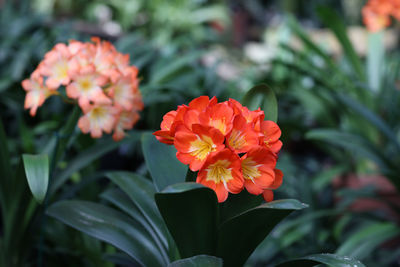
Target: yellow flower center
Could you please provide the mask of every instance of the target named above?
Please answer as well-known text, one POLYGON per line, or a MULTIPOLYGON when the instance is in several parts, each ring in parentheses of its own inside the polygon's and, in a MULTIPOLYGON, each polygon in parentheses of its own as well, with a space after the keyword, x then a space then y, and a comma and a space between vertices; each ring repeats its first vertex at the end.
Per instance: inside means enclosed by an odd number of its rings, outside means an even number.
POLYGON ((104 117, 108 113, 107 109, 106 109, 102 107, 96 107, 91 111, 90 115, 92 119, 100 119, 104 117))
POLYGON ((229 138, 229 146, 235 149, 240 149, 245 145, 246 141, 244 137, 244 135, 242 135, 242 132, 237 130, 232 130, 231 134, 229 138))
POLYGON ((207 157, 209 153, 213 152, 216 150, 216 146, 213 142, 211 138, 207 136, 202 136, 202 139, 199 138, 191 143, 190 154, 198 159, 203 160, 207 157))
POLYGON ((64 78, 68 77, 68 65, 66 61, 61 61, 54 65, 54 73, 56 78, 60 80, 64 79, 64 78))
POLYGON ((220 119, 222 120, 211 120, 211 126, 217 129, 224 135, 226 134, 226 129, 227 131, 226 127, 225 118, 220 119))
POLYGON ((86 92, 90 90, 93 86, 93 84, 91 80, 87 77, 80 79, 78 83, 79 83, 79 87, 82 91, 86 91, 86 92))
POLYGON ((207 170, 206 168, 207 174, 206 181, 210 181, 210 180, 216 183, 217 184, 221 182, 225 184, 226 186, 226 182, 234 178, 232 176, 231 169, 227 167, 229 167, 230 163, 228 160, 219 160, 214 163, 208 166, 207 170))
POLYGON ((243 176, 245 179, 252 180, 257 177, 261 176, 261 175, 258 169, 261 165, 259 165, 249 157, 249 158, 244 159, 242 162, 242 170, 243 176))

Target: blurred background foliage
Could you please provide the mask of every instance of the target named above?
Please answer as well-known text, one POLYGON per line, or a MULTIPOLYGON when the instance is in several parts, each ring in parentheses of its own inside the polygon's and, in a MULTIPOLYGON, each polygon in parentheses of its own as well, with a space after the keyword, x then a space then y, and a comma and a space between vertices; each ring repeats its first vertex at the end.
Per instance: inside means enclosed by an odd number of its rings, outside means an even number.
MULTIPOLYGON (((380 33, 368 34, 362 24, 361 9, 366 1, 300 0, 265 1, 179 0, 168 1, 80 0, 58 0, 4 1, 0 5, 0 112, 12 166, 18 166, 21 153, 39 153, 53 151, 56 141, 63 138, 60 132, 72 108, 57 98, 50 98, 32 119, 23 108, 24 94, 20 82, 29 76, 45 53, 57 43, 75 39, 85 41, 94 35, 112 41, 120 52, 130 54, 132 63, 140 69, 141 85, 145 106, 141 120, 125 142, 115 144, 107 138, 94 140, 75 131, 55 171, 62 181, 55 185, 49 201, 74 198, 103 202, 99 195, 113 187, 104 176, 105 170, 130 170, 145 175, 146 169, 138 137, 141 133, 158 129, 163 114, 200 95, 216 95, 221 101, 231 97, 239 100, 253 85, 264 82, 276 91, 279 104, 279 124, 282 129, 284 146, 280 156, 279 167, 285 173, 284 184, 278 191, 276 198, 294 198, 309 204, 309 208, 288 218, 273 231, 272 236, 257 249, 248 262, 248 266, 271 266, 286 259, 314 253, 328 252, 351 256, 363 261, 368 266, 397 266, 400 261, 400 121, 400 64, 398 23, 380 33)), ((42 225, 42 208, 33 208, 32 200, 25 199, 20 202, 22 210, 34 210, 31 222, 23 225, 30 234, 21 236, 9 251, 14 265, 33 265, 42 260, 48 265, 74 266, 114 266, 104 258, 117 263, 116 249, 80 233, 50 218, 42 225)), ((21 190, 27 190, 26 184, 20 184, 21 190)), ((3 222, 7 215, 2 211, 3 222)))

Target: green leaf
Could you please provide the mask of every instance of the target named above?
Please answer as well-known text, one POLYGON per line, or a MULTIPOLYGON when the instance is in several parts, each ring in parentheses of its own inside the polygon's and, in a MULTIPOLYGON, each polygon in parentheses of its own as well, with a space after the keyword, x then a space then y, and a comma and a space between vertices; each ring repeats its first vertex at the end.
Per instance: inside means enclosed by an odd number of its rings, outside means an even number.
POLYGON ((12 174, 10 161, 8 143, 6 135, 1 118, 0 119, 0 178, 0 198, 1 212, 4 218, 7 207, 9 190, 10 186, 10 182, 12 179, 12 174))
POLYGON ((196 52, 193 52, 186 55, 180 57, 176 60, 172 60, 172 61, 168 59, 162 66, 155 66, 158 67, 154 69, 151 74, 150 83, 153 84, 162 84, 170 80, 173 75, 181 70, 185 68, 194 61, 198 60, 200 57, 204 52, 200 51, 196 52))
POLYGON ((157 205, 171 234, 175 241, 180 253, 181 257, 185 258, 201 254, 214 255, 217 239, 217 229, 218 211, 217 198, 215 192, 211 189, 196 183, 182 183, 167 187, 164 191, 155 195, 157 205))
POLYGON ((123 190, 130 199, 138 209, 146 220, 149 225, 157 235, 159 240, 163 243, 164 248, 168 249, 168 231, 154 201, 154 197, 155 191, 154 186, 149 180, 142 177, 138 175, 128 172, 110 172, 105 175, 112 181, 112 182, 119 186, 120 189, 123 190))
POLYGON ((277 100, 275 94, 271 88, 264 84, 260 84, 250 89, 242 99, 242 105, 247 106, 250 110, 254 110, 260 107, 265 113, 265 119, 277 122, 278 116, 278 107, 277 100))
POLYGON ((142 213, 137 206, 133 203, 129 197, 118 189, 114 188, 106 191, 101 194, 101 197, 131 216, 135 220, 140 223, 147 232, 152 238, 155 244, 158 248, 159 253, 163 256, 166 262, 170 262, 168 255, 167 248, 161 242, 159 237, 147 220, 145 218, 142 213))
POLYGON ((260 243, 272 230, 276 225, 293 211, 305 208, 307 205, 303 204, 296 200, 289 199, 285 200, 280 200, 266 203, 242 213, 226 221, 220 225, 218 235, 218 241, 217 256, 222 258, 225 266, 243 266, 243 265, 251 254, 260 243))
POLYGON ((400 151, 400 144, 396 135, 394 131, 378 116, 372 111, 348 95, 338 94, 337 96, 339 101, 366 119, 391 141, 394 146, 400 151))
POLYGON ((277 265, 276 267, 304 267, 313 266, 317 265, 322 264, 333 267, 345 267, 349 266, 354 267, 364 267, 366 266, 359 261, 345 256, 341 256, 333 254, 315 254, 311 255, 297 259, 288 261, 277 265))
POLYGON ((25 154, 21 157, 23 157, 25 172, 28 182, 29 187, 35 199, 40 203, 42 203, 46 195, 49 179, 49 160, 47 155, 31 155, 25 154))
POLYGON ((330 66, 336 68, 336 66, 331 57, 326 53, 319 47, 310 39, 308 34, 304 31, 298 23, 294 16, 290 15, 287 21, 288 25, 293 32, 300 38, 306 47, 315 53, 319 56, 330 66))
POLYGON ((367 226, 360 229, 355 233, 353 234, 337 249, 336 253, 339 255, 346 255, 360 259, 363 259, 369 255, 375 250, 383 243, 399 235, 400 233, 400 229, 395 225, 391 223, 385 222, 379 222, 367 226))
POLYGON ((149 171, 157 191, 163 190, 167 186, 185 181, 187 171, 187 167, 176 158, 176 150, 174 146, 169 146, 165 144, 161 143, 150 133, 147 133, 142 135, 142 147, 143 153, 148 171, 149 171))
POLYGON ((339 17, 339 16, 333 9, 325 7, 320 7, 316 9, 319 17, 325 25, 329 27, 333 31, 341 45, 349 63, 352 65, 354 71, 358 76, 361 80, 365 80, 365 74, 363 69, 361 60, 356 53, 347 35, 346 28, 345 24, 343 22, 343 18, 339 17))
POLYGON ((362 156, 365 156, 376 162, 382 169, 384 171, 388 170, 390 163, 386 157, 372 144, 367 140, 359 135, 327 129, 319 129, 310 131, 306 134, 306 138, 318 140, 325 141, 332 144, 337 145, 347 150, 357 153, 362 156))
POLYGON ((173 262, 167 266, 170 267, 206 267, 204 266, 211 267, 222 267, 223 263, 222 259, 213 256, 205 255, 200 255, 189 258, 183 259, 173 262))
POLYGON ((99 158, 105 154, 117 148, 123 144, 126 144, 137 141, 140 135, 136 132, 131 132, 132 136, 127 137, 123 140, 119 142, 114 142, 111 138, 104 141, 101 141, 93 146, 85 150, 79 154, 72 160, 71 160, 66 168, 54 177, 54 181, 50 185, 49 193, 52 194, 66 182, 70 177, 74 173, 89 165, 90 163, 99 158))
POLYGON ((142 265, 147 266, 166 266, 167 264, 161 256, 157 248, 153 243, 150 236, 146 234, 146 230, 139 223, 120 212, 106 206, 85 201, 61 201, 54 204, 47 209, 47 214, 80 231, 111 244, 120 249, 142 265))

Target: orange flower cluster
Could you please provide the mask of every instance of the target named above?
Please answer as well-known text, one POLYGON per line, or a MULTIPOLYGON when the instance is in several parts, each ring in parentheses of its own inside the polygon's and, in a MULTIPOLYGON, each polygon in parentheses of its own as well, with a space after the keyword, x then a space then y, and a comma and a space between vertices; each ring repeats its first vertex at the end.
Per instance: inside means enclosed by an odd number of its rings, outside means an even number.
POLYGON ((363 20, 369 31, 374 32, 381 30, 390 25, 391 21, 390 20, 390 16, 392 16, 398 20, 400 20, 400 0, 369 0, 369 2, 364 6, 362 10, 363 20))
POLYGON ((118 53, 112 44, 94 37, 91 42, 84 43, 72 40, 68 45, 61 43, 55 45, 53 49, 47 53, 35 71, 31 74, 30 78, 23 81, 22 85, 27 93, 25 100, 25 108, 30 110, 31 116, 35 116, 38 107, 42 105, 49 96, 60 94, 60 87, 65 86, 66 97, 76 100, 83 112, 83 116, 78 120, 78 125, 83 133, 90 133, 93 138, 100 138, 103 132, 108 133, 113 132, 113 139, 117 141, 122 139, 125 135, 124 131, 132 128, 139 118, 138 111, 143 109, 142 97, 138 88, 138 68, 129 65, 129 55, 118 53))
POLYGON ((168 112, 163 118, 160 130, 153 133, 160 142, 175 146, 177 150, 176 156, 183 164, 189 164, 190 170, 199 172, 196 181, 212 189, 216 192, 219 202, 224 202, 228 196, 228 192, 236 194, 246 188, 249 193, 256 195, 262 194, 266 201, 271 201, 273 197, 272 189, 278 188, 282 184, 283 173, 275 168, 279 152, 283 143, 279 140, 281 132, 277 124, 271 121, 264 121, 264 112, 260 110, 251 111, 233 99, 219 103, 215 97, 202 96, 193 100, 188 105, 180 105, 177 110, 168 112))

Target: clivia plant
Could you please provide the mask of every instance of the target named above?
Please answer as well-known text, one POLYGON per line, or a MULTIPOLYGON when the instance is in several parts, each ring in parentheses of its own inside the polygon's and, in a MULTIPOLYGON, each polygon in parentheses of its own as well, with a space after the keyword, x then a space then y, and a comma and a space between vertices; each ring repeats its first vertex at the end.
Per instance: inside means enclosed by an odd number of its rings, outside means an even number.
MULTIPOLYGON (((100 195, 104 203, 76 200, 55 201, 47 208, 49 200, 69 177, 71 169, 66 168, 67 174, 56 172, 58 162, 67 148, 68 138, 77 124, 83 133, 89 133, 95 138, 113 131, 113 138, 118 141, 125 135, 124 130, 130 129, 138 118, 138 112, 143 106, 138 88, 137 69, 128 64, 129 58, 118 53, 110 43, 94 39, 92 43, 71 42, 67 45, 57 44, 28 79, 22 83, 27 93, 25 105, 33 116, 49 95, 58 95, 80 108, 84 113, 74 112, 62 132, 68 137, 56 146, 50 163, 47 155, 24 155, 24 172, 18 176, 25 177, 34 196, 43 205, 40 210, 74 228, 118 248, 121 252, 104 255, 104 259, 121 265, 138 266, 242 266, 257 246, 273 229, 276 225, 293 211, 302 209, 307 206, 293 199, 273 201, 273 191, 283 183, 283 172, 275 168, 282 143, 279 139, 281 132, 276 122, 277 106, 273 92, 265 85, 257 86, 250 90, 241 103, 233 99, 219 103, 215 97, 202 96, 166 114, 158 132, 142 134, 142 148, 145 161, 150 177, 123 171, 111 171, 104 174, 117 187, 110 187, 100 195), (261 98, 266 115, 260 108, 250 108, 261 98)), ((18 206, 9 192, 3 190, 17 186, 11 178, 11 169, 6 150, 4 134, 0 126, 0 144, 4 155, 0 159, 1 169, 8 177, 1 180, 2 214, 5 221, 6 238, 0 240, 2 263, 6 263, 4 251, 13 253, 15 240, 10 229, 15 229, 18 217, 7 217, 16 211, 8 207, 18 206)), ((312 266, 317 264, 363 266, 360 262, 349 258, 328 254, 317 254, 280 264, 280 266, 312 266)), ((25 233, 32 217, 37 211, 37 202, 32 206, 24 202, 18 212, 29 206, 29 216, 22 221, 25 233)), ((14 256, 10 262, 15 265, 19 258, 14 256)), ((85 161, 80 161, 77 165, 82 166, 85 161)))
MULTIPOLYGON (((292 199, 273 201, 272 191, 282 183, 283 173, 275 168, 281 146, 279 126, 275 122, 266 120, 262 109, 250 110, 239 102, 232 99, 219 104, 215 97, 202 96, 165 115, 159 132, 142 134, 142 148, 146 164, 150 177, 145 177, 140 174, 122 171, 112 171, 105 174, 116 187, 109 188, 100 197, 107 203, 101 204, 87 201, 67 200, 56 202, 47 209, 47 214, 87 234, 111 244, 123 252, 106 255, 106 259, 126 266, 242 266, 257 246, 273 229, 282 220, 291 213, 308 206, 292 199)), ((338 266, 348 264, 352 266, 363 266, 360 262, 349 258, 330 254, 318 254, 283 263, 279 266, 312 266, 322 263, 338 266)), ((253 102, 263 91, 266 95, 264 105, 268 105, 272 115, 276 114, 276 101, 271 90, 267 86, 259 85, 250 90, 243 102, 249 101, 253 102)))

